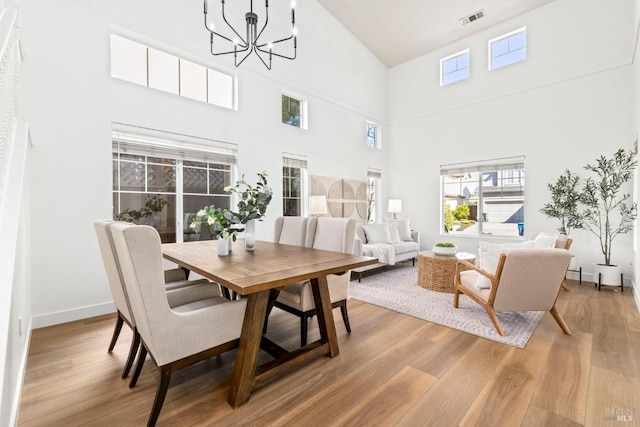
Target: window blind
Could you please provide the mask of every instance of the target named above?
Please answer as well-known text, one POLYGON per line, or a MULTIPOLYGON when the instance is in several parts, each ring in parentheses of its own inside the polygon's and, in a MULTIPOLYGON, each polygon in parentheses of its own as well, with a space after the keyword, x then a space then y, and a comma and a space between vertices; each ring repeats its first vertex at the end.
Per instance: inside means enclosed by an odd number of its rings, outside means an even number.
POLYGON ((162 131, 115 123, 112 127, 112 146, 114 152, 136 155, 141 155, 220 164, 235 165, 237 161, 237 144, 162 131))
POLYGON ((367 172, 367 177, 370 178, 378 178, 378 179, 382 178, 382 172, 379 170, 372 169, 368 169, 367 172))
POLYGON ((511 170, 524 169, 525 165, 525 156, 517 156, 513 157, 510 157, 481 161, 450 164, 440 166, 440 175, 449 175, 476 172, 484 172, 504 170, 511 170))
POLYGON ((291 167, 303 169, 307 169, 307 161, 306 156, 288 153, 283 153, 283 167, 291 167))

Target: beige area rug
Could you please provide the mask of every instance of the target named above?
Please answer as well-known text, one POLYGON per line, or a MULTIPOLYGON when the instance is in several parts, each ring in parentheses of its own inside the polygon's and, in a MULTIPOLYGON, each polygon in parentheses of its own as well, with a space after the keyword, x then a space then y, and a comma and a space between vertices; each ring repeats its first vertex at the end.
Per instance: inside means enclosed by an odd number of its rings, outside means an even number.
POLYGON ((518 347, 524 348, 543 316, 545 312, 520 312, 498 313, 498 317, 503 326, 506 336, 502 337, 498 334, 485 310, 465 295, 461 295, 458 309, 453 308, 453 294, 443 293, 427 290, 417 285, 417 267, 399 266, 363 278, 361 283, 354 279, 350 284, 348 296, 358 300, 422 319, 434 323, 476 335, 484 338, 518 347))

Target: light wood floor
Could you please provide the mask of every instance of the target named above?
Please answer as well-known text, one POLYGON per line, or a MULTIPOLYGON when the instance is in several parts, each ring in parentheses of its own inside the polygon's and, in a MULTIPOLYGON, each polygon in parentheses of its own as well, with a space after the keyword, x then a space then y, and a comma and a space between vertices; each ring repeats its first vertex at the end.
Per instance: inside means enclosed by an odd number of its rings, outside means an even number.
MULTIPOLYGON (((321 359, 255 392, 247 405, 233 411, 226 401, 235 351, 175 373, 157 425, 162 426, 227 426, 231 425, 352 426, 452 426, 461 425, 500 426, 640 426, 640 318, 631 292, 615 292, 610 288, 597 293, 592 284, 570 282, 571 292, 561 291, 558 306, 574 335, 566 337, 547 312, 525 349, 514 348, 354 300, 348 302, 353 333, 347 336, 338 311, 334 311, 342 351, 338 357, 321 359)), ((120 376, 132 334, 125 326, 113 354, 106 353, 114 322, 113 314, 33 331, 19 417, 19 426, 137 426, 146 424, 157 384, 157 371, 152 361, 148 359, 137 386, 131 390, 120 376)), ((268 336, 292 349, 298 342, 298 319, 275 308, 269 324, 268 336)), ((317 338, 317 329, 311 329, 309 340, 317 338)))

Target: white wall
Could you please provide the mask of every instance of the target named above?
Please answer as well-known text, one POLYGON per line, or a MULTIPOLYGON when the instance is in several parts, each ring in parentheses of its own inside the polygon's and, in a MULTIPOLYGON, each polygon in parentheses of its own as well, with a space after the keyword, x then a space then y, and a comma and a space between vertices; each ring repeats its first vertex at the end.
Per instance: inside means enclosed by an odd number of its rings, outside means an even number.
POLYGON ((233 58, 212 58, 208 53, 208 35, 202 27, 202 1, 136 1, 59 0, 55 2, 24 2, 23 7, 23 41, 25 53, 23 79, 23 117, 30 123, 33 144, 32 163, 32 203, 41 213, 34 216, 43 218, 32 237, 34 328, 112 311, 111 298, 92 226, 94 219, 111 217, 111 122, 118 122, 232 142, 239 144, 239 172, 248 176, 266 168, 276 193, 266 221, 257 225, 258 238, 271 239, 274 218, 281 214, 281 165, 282 151, 308 155, 310 174, 365 179, 367 166, 388 170, 389 149, 375 150, 365 148, 365 119, 371 119, 386 126, 387 108, 387 69, 313 0, 298 1, 297 19, 300 28, 298 60, 274 60, 272 71, 268 71, 252 57, 237 70, 239 82, 239 111, 231 111, 113 79, 109 74, 109 34, 112 25, 154 40, 174 53, 188 55, 208 64, 230 66, 233 58), (280 96, 284 89, 307 96, 311 115, 308 132, 280 124, 280 96))
MULTIPOLYGON (((553 231, 560 225, 538 212, 549 199, 547 183, 552 182, 567 168, 584 175, 583 166, 602 154, 610 156, 619 147, 632 148, 636 132, 630 132, 633 76, 631 63, 635 38, 632 2, 616 2, 614 6, 605 0, 556 0, 529 13, 392 69, 390 73, 390 100, 391 136, 394 146, 391 152, 391 193, 402 199, 413 226, 422 232, 421 240, 424 249, 443 239, 452 241, 468 252, 476 252, 479 237, 440 236, 439 165, 444 164, 519 155, 526 155, 525 234, 535 231, 553 231), (528 57, 526 61, 494 71, 487 70, 487 40, 527 25, 528 57), (471 79, 439 88, 439 59, 466 48, 471 49, 471 79)), ((592 262, 603 262, 597 238, 584 230, 575 230, 572 249, 583 269, 583 278, 590 276, 592 262)), ((632 274, 632 233, 617 238, 614 243, 613 262, 621 264, 627 277, 632 274)))

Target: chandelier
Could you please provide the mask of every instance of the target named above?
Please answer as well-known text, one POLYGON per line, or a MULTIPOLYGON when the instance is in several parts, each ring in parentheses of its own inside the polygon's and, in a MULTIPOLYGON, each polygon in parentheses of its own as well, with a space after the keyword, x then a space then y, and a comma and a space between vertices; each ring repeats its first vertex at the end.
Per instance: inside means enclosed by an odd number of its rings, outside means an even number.
POLYGON ((225 14, 225 0, 221 0, 221 9, 222 19, 228 28, 232 31, 234 35, 228 37, 216 31, 213 23, 207 21, 208 5, 208 1, 204 0, 204 21, 205 27, 210 33, 211 54, 215 56, 222 55, 233 54, 235 66, 237 67, 244 62, 251 53, 255 53, 267 69, 271 70, 271 65, 273 56, 292 60, 296 58, 297 44, 297 30, 295 26, 295 0, 291 0, 291 33, 288 37, 274 41, 264 41, 260 39, 269 21, 269 1, 265 0, 265 16, 264 25, 258 30, 258 16, 253 10, 253 0, 250 0, 250 11, 245 14, 246 24, 246 37, 242 37, 239 32, 229 23, 225 14), (293 39, 293 56, 288 56, 274 52, 274 46, 293 39), (216 36, 232 44, 233 50, 214 52, 214 38, 216 36))

